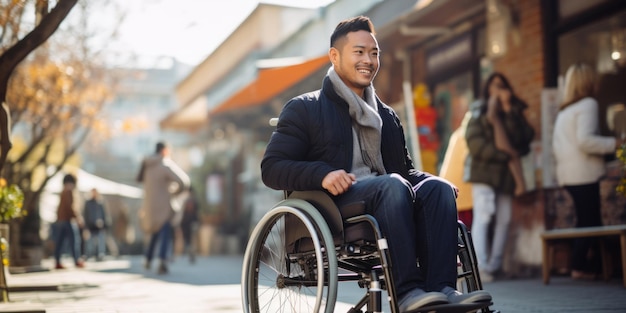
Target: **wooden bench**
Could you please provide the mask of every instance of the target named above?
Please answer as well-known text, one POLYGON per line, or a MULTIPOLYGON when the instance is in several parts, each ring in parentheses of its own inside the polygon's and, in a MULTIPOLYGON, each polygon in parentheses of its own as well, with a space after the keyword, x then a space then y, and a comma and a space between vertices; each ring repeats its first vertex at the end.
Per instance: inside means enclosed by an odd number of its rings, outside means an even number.
MULTIPOLYGON (((580 228, 556 229, 543 232, 541 236, 543 249, 543 283, 548 285, 553 264, 554 252, 554 243, 560 240, 594 237, 620 236, 620 241, 621 257, 623 280, 624 287, 626 287, 626 225, 612 225, 610 226, 584 227, 580 228)), ((610 279, 609 266, 610 257, 603 241, 600 242, 603 272, 603 277, 606 281, 610 279)))

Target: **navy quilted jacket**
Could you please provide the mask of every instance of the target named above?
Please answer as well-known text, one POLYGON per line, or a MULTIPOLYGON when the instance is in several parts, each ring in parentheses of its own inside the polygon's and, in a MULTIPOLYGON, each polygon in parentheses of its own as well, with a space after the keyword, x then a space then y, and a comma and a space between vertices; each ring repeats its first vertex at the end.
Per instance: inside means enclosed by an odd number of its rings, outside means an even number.
MULTIPOLYGON (((295 191, 306 190, 322 190, 322 180, 329 172, 340 169, 350 172, 353 158, 353 146, 352 123, 347 104, 334 90, 330 80, 327 76, 323 82, 322 89, 295 97, 286 103, 280 115, 277 127, 272 135, 261 163, 262 179, 267 186, 274 189, 295 191)), ((415 185, 430 174, 415 170, 407 150, 403 130, 398 117, 391 107, 387 106, 377 98, 380 116, 383 122, 381 152, 387 173, 398 173, 415 185)))

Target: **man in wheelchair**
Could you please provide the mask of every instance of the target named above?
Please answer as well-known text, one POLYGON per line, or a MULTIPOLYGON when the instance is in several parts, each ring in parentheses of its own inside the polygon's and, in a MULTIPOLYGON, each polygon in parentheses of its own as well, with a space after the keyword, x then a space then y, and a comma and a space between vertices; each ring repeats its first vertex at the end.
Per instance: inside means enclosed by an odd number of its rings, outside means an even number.
POLYGON ((374 216, 388 242, 393 278, 400 311, 407 312, 422 307, 449 303, 458 304, 490 302, 492 297, 486 291, 480 290, 464 294, 456 290, 457 270, 457 215, 455 199, 458 189, 447 181, 414 169, 407 149, 401 124, 398 115, 377 97, 372 82, 378 72, 380 51, 372 23, 368 17, 360 16, 340 22, 331 35, 329 57, 332 64, 320 90, 304 94, 290 100, 284 107, 261 164, 263 182, 269 187, 281 190, 322 190, 329 193, 338 207, 358 201, 364 201, 368 213, 374 216))

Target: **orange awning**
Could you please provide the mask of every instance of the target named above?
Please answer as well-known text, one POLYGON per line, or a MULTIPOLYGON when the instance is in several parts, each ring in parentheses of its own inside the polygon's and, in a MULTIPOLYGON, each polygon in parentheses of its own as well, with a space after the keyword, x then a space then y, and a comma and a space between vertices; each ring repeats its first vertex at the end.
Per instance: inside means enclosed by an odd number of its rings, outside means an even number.
POLYGON ((299 64, 289 66, 260 70, 259 74, 256 80, 240 90, 227 100, 214 108, 209 114, 221 113, 232 110, 252 107, 263 104, 267 102, 287 89, 301 81, 323 66, 330 63, 327 55, 322 56, 299 64))

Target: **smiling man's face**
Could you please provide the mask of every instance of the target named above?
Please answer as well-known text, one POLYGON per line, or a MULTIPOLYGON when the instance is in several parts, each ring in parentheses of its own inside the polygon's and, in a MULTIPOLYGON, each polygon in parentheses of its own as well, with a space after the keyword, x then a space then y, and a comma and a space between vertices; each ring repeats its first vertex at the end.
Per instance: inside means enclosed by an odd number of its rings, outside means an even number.
POLYGON ((364 89, 370 85, 377 73, 379 66, 379 49, 378 44, 373 34, 367 31, 361 30, 355 32, 351 32, 337 42, 336 46, 331 48, 329 52, 330 59, 334 66, 334 68, 338 75, 347 86, 358 95, 363 97, 364 89))

